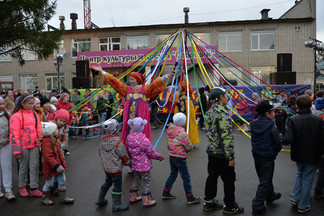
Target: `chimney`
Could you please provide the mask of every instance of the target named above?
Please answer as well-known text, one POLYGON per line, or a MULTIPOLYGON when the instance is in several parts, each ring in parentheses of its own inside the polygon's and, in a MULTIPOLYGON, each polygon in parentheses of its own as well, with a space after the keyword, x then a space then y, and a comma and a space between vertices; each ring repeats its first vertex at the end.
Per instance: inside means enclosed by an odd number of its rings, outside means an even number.
POLYGON ((261 20, 268 20, 269 19, 268 14, 268 12, 271 10, 269 9, 262 9, 264 10, 260 10, 262 11, 260 12, 262 17, 261 20))
POLYGON ((71 29, 73 30, 77 30, 77 25, 76 21, 78 18, 78 14, 74 13, 70 13, 70 17, 72 20, 71 29))
POLYGON ((185 7, 184 6, 183 11, 185 14, 185 24, 188 24, 189 22, 188 11, 189 13, 189 7, 185 7))
POLYGON ((59 16, 59 20, 61 21, 60 24, 60 30, 64 30, 65 28, 64 23, 65 17, 63 16, 59 16))

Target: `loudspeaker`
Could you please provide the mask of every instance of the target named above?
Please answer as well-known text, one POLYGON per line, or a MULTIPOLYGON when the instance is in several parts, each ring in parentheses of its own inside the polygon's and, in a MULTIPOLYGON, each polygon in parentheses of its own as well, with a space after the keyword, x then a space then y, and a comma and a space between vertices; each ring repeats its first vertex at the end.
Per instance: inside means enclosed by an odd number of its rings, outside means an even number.
POLYGON ((296 72, 275 72, 270 74, 270 83, 273 84, 296 84, 296 72))
POLYGON ((291 72, 292 70, 292 54, 290 53, 280 53, 282 54, 277 54, 277 72, 291 72))
POLYGON ((72 84, 73 88, 82 89, 80 88, 84 89, 92 87, 91 86, 91 81, 90 77, 73 77, 72 80, 72 84))
POLYGON ((76 64, 76 76, 79 77, 89 77, 90 75, 89 60, 85 60, 83 61, 76 61, 75 66, 76 64))

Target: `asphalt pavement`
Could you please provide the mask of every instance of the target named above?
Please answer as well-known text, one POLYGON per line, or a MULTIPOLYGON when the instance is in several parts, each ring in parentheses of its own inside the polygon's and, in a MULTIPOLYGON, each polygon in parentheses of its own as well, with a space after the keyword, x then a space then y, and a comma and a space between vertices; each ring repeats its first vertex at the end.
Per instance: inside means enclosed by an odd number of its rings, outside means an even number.
MULTIPOLYGON (((28 216, 36 215, 57 216, 75 216, 92 215, 96 216, 107 215, 115 215, 119 216, 128 215, 139 215, 144 216, 153 215, 157 216, 161 215, 180 216, 223 215, 221 210, 209 212, 204 212, 203 207, 204 189, 207 176, 207 156, 206 152, 207 140, 204 130, 199 129, 200 143, 196 145, 194 149, 190 154, 188 164, 194 196, 201 196, 201 203, 188 206, 186 203, 186 199, 180 175, 179 174, 171 192, 177 198, 173 200, 162 200, 162 192, 170 171, 170 167, 168 157, 166 145, 166 131, 163 135, 156 149, 160 153, 166 158, 163 162, 154 161, 151 172, 152 184, 152 192, 153 198, 157 200, 157 205, 149 208, 143 208, 141 203, 131 204, 129 210, 122 212, 112 212, 111 188, 107 194, 108 202, 108 206, 98 207, 95 204, 101 185, 104 184, 105 176, 100 163, 98 155, 98 150, 99 138, 89 139, 79 139, 70 141, 69 147, 72 155, 66 157, 66 162, 68 170, 66 173, 67 183, 67 194, 75 199, 75 204, 70 206, 59 204, 58 197, 51 197, 55 204, 54 206, 43 206, 40 202, 41 199, 32 197, 24 198, 19 197, 18 192, 17 170, 16 161, 13 159, 13 190, 17 198, 13 201, 8 201, 4 199, 0 199, 0 216, 15 216, 19 215, 28 216)), ((239 205, 244 207, 246 212, 240 215, 252 215, 251 203, 256 191, 258 180, 254 167, 254 163, 251 153, 251 146, 250 139, 241 132, 235 131, 236 179, 236 200, 239 205)), ((281 199, 272 204, 267 206, 267 216, 282 216, 299 215, 295 209, 291 207, 289 195, 293 187, 296 174, 296 167, 295 163, 291 161, 289 151, 282 151, 277 158, 274 177, 274 183, 275 191, 282 194, 281 199)), ((127 202, 129 197, 129 191, 134 177, 126 172, 129 168, 125 167, 123 173, 123 187, 122 198, 123 202, 127 202)), ((311 211, 304 215, 317 216, 324 215, 324 200, 314 200, 312 191, 310 204, 311 206, 311 211)), ((217 200, 223 202, 223 183, 219 178, 217 200)), ((152 130, 152 142, 155 143, 161 133, 162 129, 152 130)), ((44 182, 42 176, 40 176, 39 185, 39 189, 43 188, 44 182)), ((284 146, 285 149, 289 150, 289 146, 284 146)))

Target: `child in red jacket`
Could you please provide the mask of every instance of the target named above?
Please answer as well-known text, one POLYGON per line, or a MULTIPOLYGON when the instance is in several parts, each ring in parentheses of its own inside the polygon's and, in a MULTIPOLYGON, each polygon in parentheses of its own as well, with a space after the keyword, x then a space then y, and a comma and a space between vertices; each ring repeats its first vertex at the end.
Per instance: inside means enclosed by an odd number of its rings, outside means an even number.
POLYGON ((56 124, 49 122, 42 122, 42 133, 44 136, 41 142, 41 150, 43 158, 43 171, 45 182, 43 189, 43 194, 41 203, 48 206, 53 205, 53 201, 49 199, 50 190, 53 185, 54 179, 56 178, 58 182, 58 192, 61 203, 68 204, 73 204, 75 199, 66 197, 66 179, 65 175, 66 167, 65 162, 58 139, 59 139, 59 133, 56 124))

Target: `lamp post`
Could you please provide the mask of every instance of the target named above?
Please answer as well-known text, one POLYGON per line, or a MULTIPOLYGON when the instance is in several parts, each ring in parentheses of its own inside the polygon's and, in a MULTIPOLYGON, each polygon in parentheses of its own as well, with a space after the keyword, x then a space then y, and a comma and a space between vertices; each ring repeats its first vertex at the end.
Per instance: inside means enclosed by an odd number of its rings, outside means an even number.
POLYGON ((316 78, 317 74, 316 71, 317 71, 316 64, 316 53, 317 49, 319 51, 324 51, 324 46, 323 42, 311 37, 309 37, 309 39, 304 42, 305 47, 309 48, 313 48, 314 52, 314 95, 316 91, 316 78))
POLYGON ((60 91, 60 65, 62 64, 63 60, 63 55, 65 54, 61 53, 57 53, 56 55, 55 53, 54 64, 55 65, 57 66, 57 82, 58 94, 60 91))

